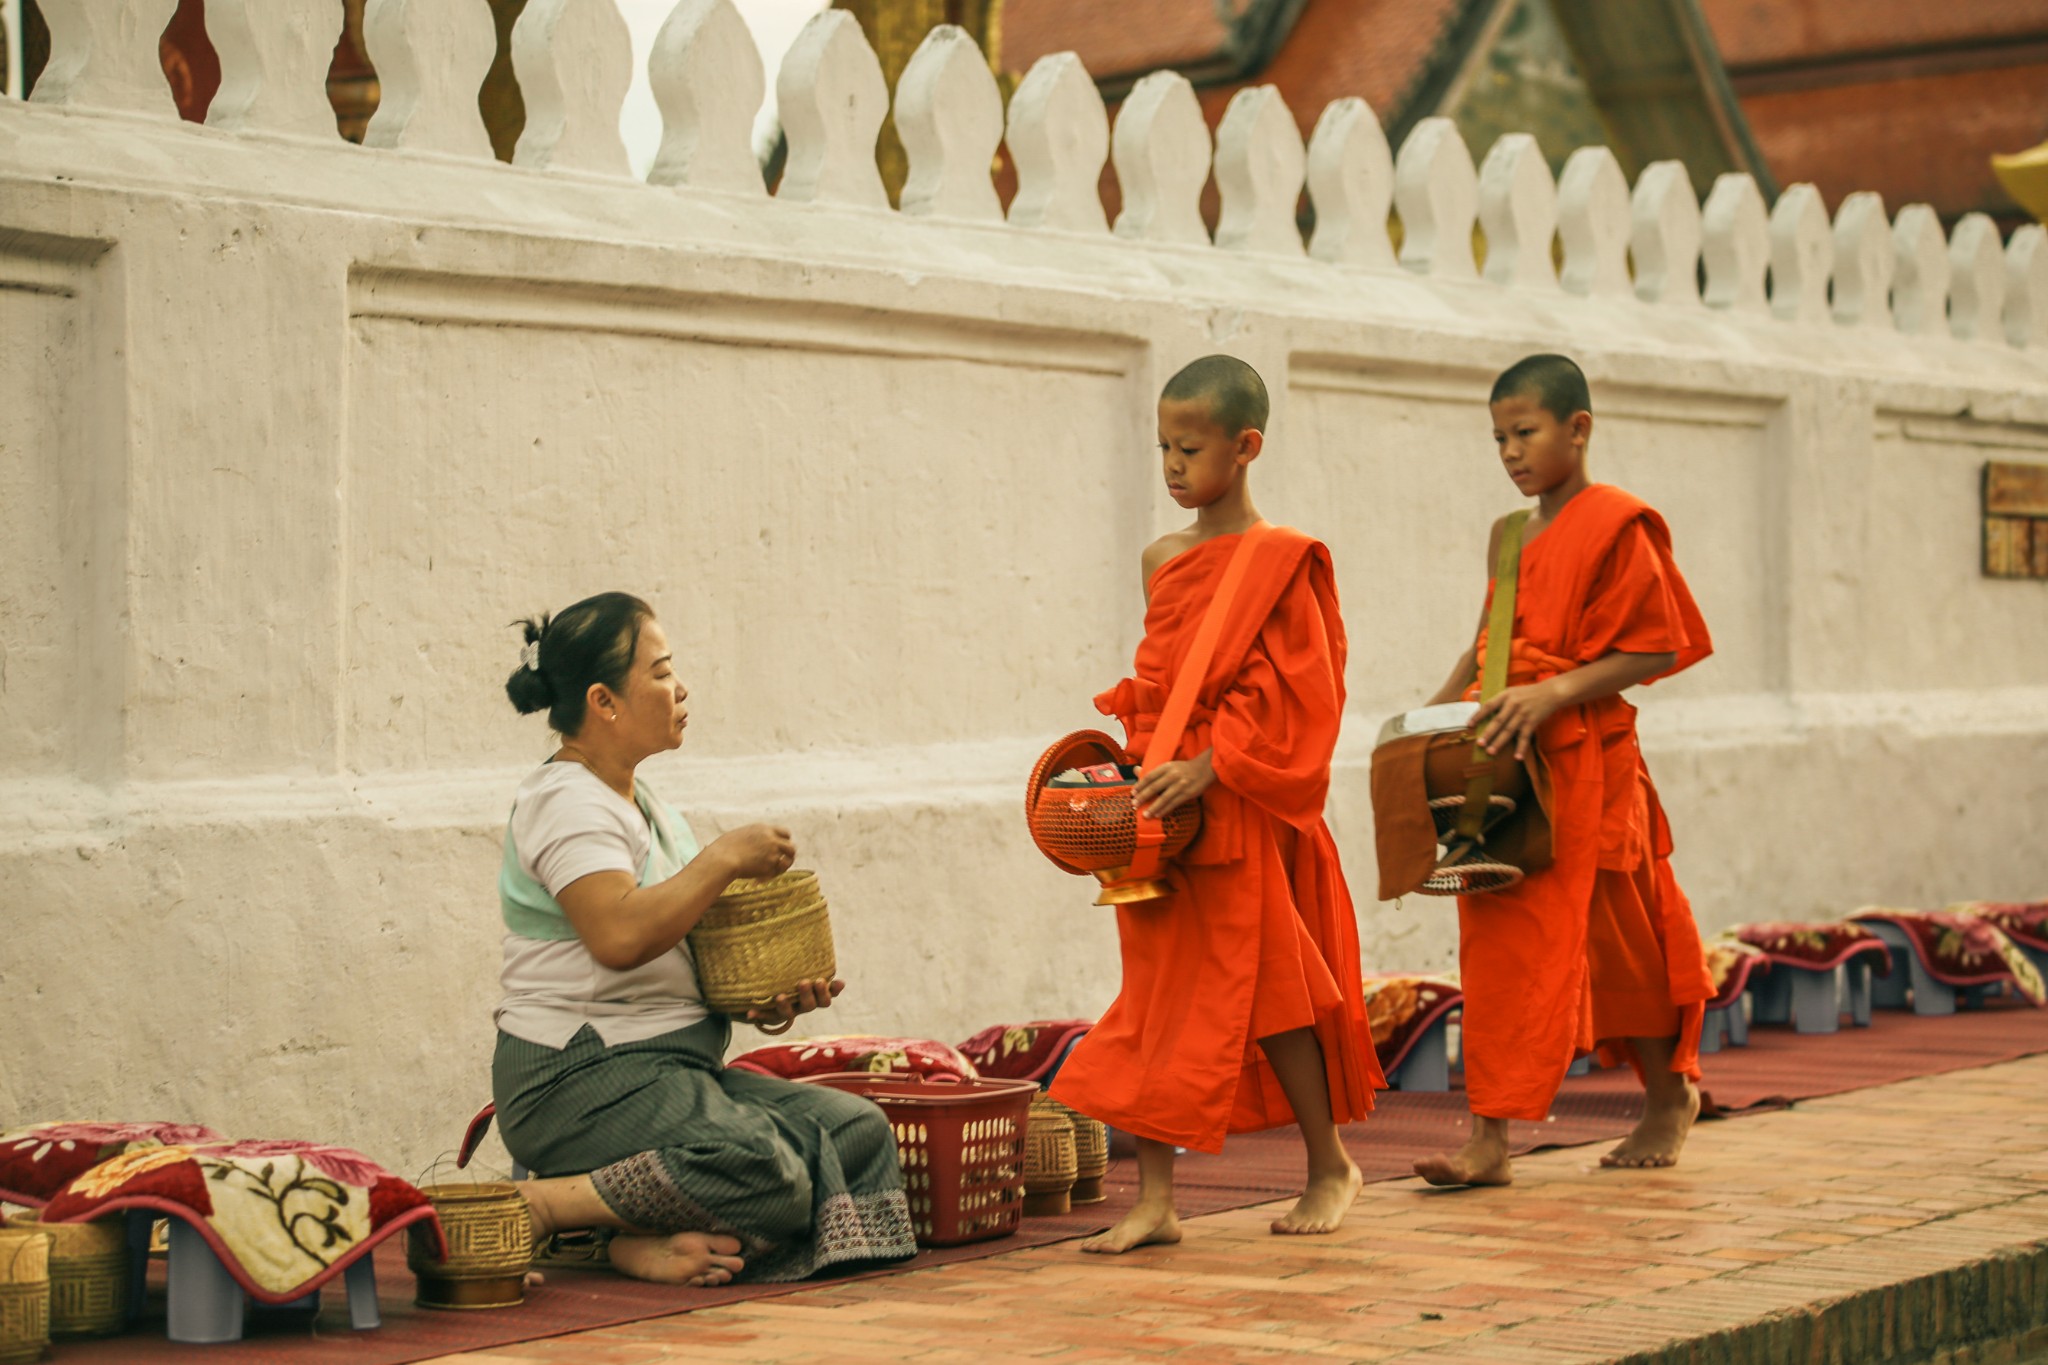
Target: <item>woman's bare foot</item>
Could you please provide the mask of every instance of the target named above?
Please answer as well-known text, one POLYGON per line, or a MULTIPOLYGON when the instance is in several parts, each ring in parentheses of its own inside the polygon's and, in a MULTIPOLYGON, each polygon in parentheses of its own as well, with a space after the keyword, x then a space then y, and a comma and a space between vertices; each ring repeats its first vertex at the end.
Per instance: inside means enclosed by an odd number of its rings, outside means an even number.
POLYGON ((707 1288, 728 1284, 744 1267, 737 1238, 685 1231, 677 1234, 617 1234, 610 1240, 610 1264, 631 1278, 652 1282, 707 1288))
POLYGON ((1413 1164, 1416 1174, 1433 1186, 1504 1186, 1512 1183, 1512 1169, 1506 1144, 1486 1135, 1474 1135, 1456 1152, 1420 1159, 1413 1164))
POLYGON ((1684 1081, 1682 1091, 1675 1090, 1667 1097, 1646 1097, 1645 1113, 1633 1131, 1619 1144, 1601 1158, 1601 1166, 1613 1168, 1665 1168, 1677 1165, 1680 1151, 1701 1109, 1698 1088, 1689 1081, 1684 1081))
POLYGON ((1283 1235, 1307 1235, 1326 1234, 1338 1230, 1362 1188, 1362 1175, 1354 1164, 1348 1162, 1343 1172, 1311 1176, 1301 1197, 1288 1213, 1271 1223, 1271 1232, 1283 1235))
POLYGON ((1110 1229, 1081 1243, 1080 1251, 1096 1254, 1121 1254, 1140 1246, 1178 1243, 1182 1236, 1176 1213, 1170 1204, 1151 1204, 1141 1201, 1110 1229))

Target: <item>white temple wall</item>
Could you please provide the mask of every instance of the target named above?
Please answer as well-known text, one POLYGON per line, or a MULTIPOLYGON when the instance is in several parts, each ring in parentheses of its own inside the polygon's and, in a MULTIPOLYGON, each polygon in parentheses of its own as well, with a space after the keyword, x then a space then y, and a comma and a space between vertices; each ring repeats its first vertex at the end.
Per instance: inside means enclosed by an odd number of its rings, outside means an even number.
MULTIPOLYGON (((1097 169, 1060 140, 1050 229, 972 220, 978 150, 922 192, 956 219, 832 202, 833 173, 814 203, 106 112, 88 101, 0 106, 0 873, 11 893, 0 957, 0 1119, 168 1115, 258 1135, 322 1135, 416 1170, 449 1146, 487 1090, 498 932, 493 890, 505 805, 547 737, 503 700, 517 617, 615 586, 647 595, 666 621, 694 695, 687 747, 646 770, 705 834, 762 816, 789 822, 830 895, 848 996, 807 1027, 959 1037, 990 1021, 1098 1012, 1117 981, 1113 922, 1028 844, 1019 803, 1029 761, 1125 669, 1141 628, 1138 552, 1179 517, 1158 488, 1151 400, 1180 363, 1221 348, 1258 364, 1276 399, 1259 505, 1331 544, 1350 632, 1350 714, 1331 803, 1371 970, 1452 966, 1455 912, 1439 901, 1376 905, 1366 771, 1377 723, 1435 688, 1477 619, 1488 523, 1511 505, 1482 406, 1493 373, 1536 348, 1579 356, 1595 385, 1594 471, 1660 506, 1717 640, 1714 659, 1643 697, 1643 730, 1702 926, 2048 889, 2048 584, 1981 578, 1976 480, 1985 458, 2048 459, 2048 365, 2022 239, 1977 261, 1951 335, 1835 321, 1797 317, 1600 292, 1630 225, 1577 190, 1565 198, 1580 297, 1545 280, 1542 252, 1480 281, 1446 263, 1477 210, 1438 131, 1403 152, 1410 269, 1362 249, 1399 177, 1345 144, 1319 162, 1317 259, 1290 250, 1289 123, 1222 139, 1237 250, 1101 232, 1082 212, 1097 169), (1971 302, 2010 277, 2002 312, 1971 302)), ((1163 95, 1130 149, 1131 202, 1186 209, 1209 166, 1163 95)), ((1709 212, 1709 294, 1764 299, 1756 221, 1709 212)), ((1545 200, 1524 166, 1510 207, 1548 241, 1545 200)), ((1781 259, 1781 302, 1812 282, 1795 255, 1781 259)))

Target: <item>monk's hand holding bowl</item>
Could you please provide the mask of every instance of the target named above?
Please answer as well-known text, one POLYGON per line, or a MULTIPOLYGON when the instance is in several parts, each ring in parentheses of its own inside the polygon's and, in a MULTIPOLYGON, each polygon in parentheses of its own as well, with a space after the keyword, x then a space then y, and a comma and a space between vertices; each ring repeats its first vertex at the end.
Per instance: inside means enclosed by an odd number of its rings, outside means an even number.
POLYGON ((1506 688, 1481 706, 1472 721, 1480 746, 1496 756, 1512 746, 1516 759, 1528 760, 1541 726, 1565 704, 1565 699, 1554 685, 1554 680, 1506 688))
POLYGON ((1143 773, 1133 788, 1134 801, 1145 815, 1154 819, 1161 819, 1191 801, 1198 799, 1216 780, 1213 764, 1213 750, 1206 750, 1195 758, 1165 763, 1143 773))
POLYGON ((776 996, 766 1004, 749 1009, 746 1021, 765 1030, 788 1025, 799 1015, 829 1007, 845 986, 843 979, 821 979, 799 983, 794 991, 776 996))

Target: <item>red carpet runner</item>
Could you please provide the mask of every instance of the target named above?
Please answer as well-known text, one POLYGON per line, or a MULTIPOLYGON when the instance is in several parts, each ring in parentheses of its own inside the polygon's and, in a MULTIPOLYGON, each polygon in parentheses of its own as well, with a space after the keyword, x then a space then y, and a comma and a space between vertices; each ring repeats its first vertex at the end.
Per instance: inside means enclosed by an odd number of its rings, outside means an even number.
MULTIPOLYGON (((520 1308, 472 1315, 417 1310, 401 1248, 389 1242, 376 1254, 385 1325, 375 1332, 350 1333, 340 1290, 327 1293, 322 1314, 252 1317, 248 1339, 238 1345, 209 1348, 175 1347, 163 1340, 162 1266, 154 1267, 156 1292, 139 1330, 107 1341, 59 1343, 54 1356, 71 1365, 202 1358, 246 1365, 391 1365, 655 1317, 744 1299, 801 1291, 805 1284, 697 1292, 646 1285, 606 1273, 553 1271, 520 1308)), ((1949 1018, 1923 1019, 1881 1011, 1869 1029, 1847 1029, 1835 1036, 1800 1037, 1783 1028, 1753 1028, 1750 1046, 1706 1057, 1706 1089, 1717 1113, 1739 1115, 1796 1101, 2048 1052, 2048 1011, 1996 1005, 1949 1018)), ((1181 1211, 1186 1217, 1284 1198, 1299 1191, 1304 1159, 1295 1133, 1289 1129, 1234 1138, 1221 1156, 1186 1156, 1176 1173, 1181 1211)), ((1414 1157, 1461 1142, 1465 1124, 1463 1095, 1386 1093, 1372 1121, 1345 1129, 1346 1144, 1370 1181, 1407 1177, 1414 1157)), ((1633 1075, 1620 1069, 1569 1081, 1549 1122, 1513 1125, 1518 1152, 1615 1139, 1630 1128, 1641 1103, 1633 1075)), ((1028 1219, 1020 1235, 976 1246, 924 1253, 898 1269, 915 1269, 1007 1252, 1089 1234, 1112 1223, 1136 1194, 1131 1162, 1112 1165, 1109 1200, 1062 1218, 1028 1219)))

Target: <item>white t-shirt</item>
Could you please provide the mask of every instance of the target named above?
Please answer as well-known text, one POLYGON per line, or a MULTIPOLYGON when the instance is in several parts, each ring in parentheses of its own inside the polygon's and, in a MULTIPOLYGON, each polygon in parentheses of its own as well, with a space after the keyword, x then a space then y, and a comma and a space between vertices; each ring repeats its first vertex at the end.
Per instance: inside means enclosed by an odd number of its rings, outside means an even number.
MULTIPOLYGON (((600 964, 579 939, 538 939, 507 931, 503 939, 502 998, 493 1018, 499 1030, 548 1047, 562 1048, 587 1023, 609 1046, 650 1038, 698 1023, 708 1017, 687 940, 642 966, 620 972, 600 964)), ((580 763, 564 761, 540 765, 518 788, 508 830, 520 869, 552 895, 593 872, 622 871, 638 881, 654 843, 645 814, 580 763)), ((681 817, 665 811, 685 861, 697 849, 681 817)))

